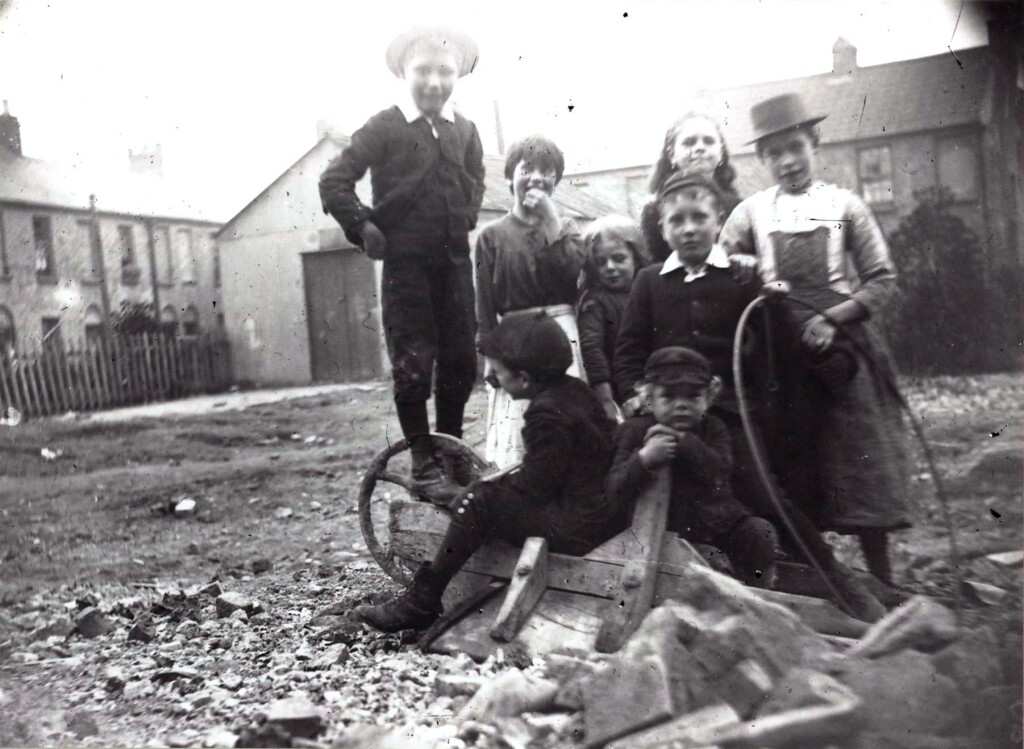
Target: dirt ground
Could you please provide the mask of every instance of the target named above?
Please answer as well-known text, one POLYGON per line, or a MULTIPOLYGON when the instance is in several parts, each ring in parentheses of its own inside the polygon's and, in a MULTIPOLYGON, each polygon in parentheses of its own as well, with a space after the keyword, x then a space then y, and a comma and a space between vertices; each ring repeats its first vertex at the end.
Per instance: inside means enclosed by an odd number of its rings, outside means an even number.
MULTIPOLYGON (((29 421, 0 432, 0 746, 36 742, 48 744, 161 742, 150 713, 120 718, 117 732, 84 739, 33 717, 32 707, 21 701, 17 717, 10 710, 12 695, 37 694, 49 714, 68 708, 65 698, 87 674, 63 671, 40 682, 38 669, 10 662, 44 621, 90 590, 108 599, 113 589, 127 594, 180 588, 217 578, 274 598, 277 607, 314 608, 331 603, 322 596, 311 603, 305 586, 292 584, 299 571, 320 564, 334 594, 351 593, 352 584, 380 588, 383 581, 369 558, 359 530, 355 499, 363 469, 377 452, 400 436, 387 387, 374 384, 245 408, 114 422, 75 418, 29 421), (177 518, 172 509, 183 497, 196 500, 196 513, 177 518), (266 559, 273 569, 255 576, 252 562, 266 559)), ((984 554, 1022 548, 1022 478, 1013 448, 985 462, 1001 445, 1024 446, 1024 381, 1016 374, 906 382, 906 393, 923 420, 924 429, 952 495, 952 515, 963 560, 956 570, 947 561, 948 536, 930 472, 919 454, 914 481, 915 527, 897 537, 894 560, 901 583, 912 591, 932 594, 947 602, 962 579, 991 583, 1003 592, 987 596, 964 589, 965 621, 997 626, 1011 667, 1020 670, 1020 570, 1003 570, 984 559, 984 554)), ((477 391, 467 411, 467 443, 478 448, 483 440, 484 395, 477 391)), ((836 539, 848 560, 859 566, 856 548, 845 539, 836 539)))

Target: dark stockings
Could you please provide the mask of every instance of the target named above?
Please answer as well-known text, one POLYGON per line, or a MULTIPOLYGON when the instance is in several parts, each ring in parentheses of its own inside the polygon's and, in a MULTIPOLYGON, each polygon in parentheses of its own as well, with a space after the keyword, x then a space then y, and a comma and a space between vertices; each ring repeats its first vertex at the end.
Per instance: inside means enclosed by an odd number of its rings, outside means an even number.
POLYGON ((892 575, 888 551, 888 532, 883 529, 872 528, 859 531, 858 536, 868 569, 876 578, 889 585, 893 584, 892 575))
POLYGON ((435 395, 436 423, 436 431, 462 439, 462 427, 465 405, 465 401, 461 399, 454 399, 440 395, 435 395))

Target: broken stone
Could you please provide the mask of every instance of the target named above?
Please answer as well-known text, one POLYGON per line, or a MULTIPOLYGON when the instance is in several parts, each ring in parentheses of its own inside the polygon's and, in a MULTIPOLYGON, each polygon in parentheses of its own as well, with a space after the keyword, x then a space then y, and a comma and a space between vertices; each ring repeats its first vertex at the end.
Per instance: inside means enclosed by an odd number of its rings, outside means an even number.
POLYGON ((184 497, 174 504, 174 514, 179 517, 194 514, 196 507, 196 501, 193 499, 188 497, 184 497))
POLYGON ((75 628, 84 638, 91 639, 109 633, 113 628, 101 611, 95 607, 88 607, 79 613, 75 618, 75 628))
POLYGON ((104 670, 105 685, 107 690, 111 692, 121 692, 126 685, 127 679, 123 669, 118 666, 110 666, 104 670))
POLYGON ((1002 684, 1004 680, 999 644, 991 629, 987 627, 978 627, 965 631, 958 640, 933 655, 932 662, 939 673, 948 677, 962 689, 963 693, 973 699, 985 688, 1002 684))
POLYGON ((1004 600, 1009 595, 1007 591, 997 586, 982 582, 962 580, 960 583, 960 590, 964 594, 965 598, 973 603, 989 606, 995 606, 1004 600))
POLYGON ((938 673, 928 655, 912 650, 903 650, 876 658, 845 658, 834 662, 829 669, 833 677, 853 691, 863 702, 863 708, 860 712, 864 722, 864 730, 882 733, 891 732, 936 734, 954 733, 964 722, 964 713, 958 688, 950 679, 938 673))
POLYGON ((58 637, 65 638, 74 631, 74 624, 66 619, 59 619, 33 631, 31 637, 32 641, 46 640, 50 637, 58 637))
POLYGON ((1024 563, 1024 550, 1011 551, 989 554, 985 558, 1001 567, 1021 567, 1024 563))
POLYGON ((241 688, 243 681, 242 677, 240 675, 232 673, 220 675, 220 681, 224 688, 232 691, 236 691, 241 688))
POLYGON ((244 609, 235 609, 227 618, 232 621, 235 621, 243 623, 247 623, 250 618, 244 609))
POLYGON ((272 570, 273 566, 272 562, 268 559, 264 558, 253 559, 251 563, 252 572, 257 575, 262 574, 271 570, 272 570))
POLYGON ((773 684, 772 679, 760 664, 752 660, 745 660, 738 663, 717 681, 716 688, 729 704, 742 717, 746 718, 751 716, 759 705, 763 703, 772 690, 773 684))
POLYGON ((238 742, 239 736, 231 731, 226 729, 215 729, 206 735, 202 745, 208 749, 233 749, 238 742))
POLYGON ((213 581, 198 589, 197 594, 200 595, 205 595, 216 598, 223 593, 222 587, 218 581, 213 581))
POLYGON ((668 720, 673 716, 672 697, 668 681, 668 668, 659 656, 649 655, 638 661, 620 658, 583 680, 581 687, 584 707, 585 734, 588 746, 599 747, 610 741, 668 720))
POLYGON ((131 641, 146 643, 153 641, 156 637, 155 629, 150 625, 148 621, 138 621, 130 628, 127 637, 127 641, 131 641))
POLYGON ((895 609, 873 625, 854 646, 847 651, 847 657, 873 658, 904 649, 913 649, 927 652, 936 650, 956 639, 959 633, 954 613, 940 604, 925 596, 916 596, 895 609))
POLYGON ((276 726, 284 731, 289 737, 314 738, 323 730, 323 717, 320 710, 305 698, 295 697, 274 701, 265 712, 268 725, 276 726))
POLYGON ((336 665, 343 665, 348 662, 350 658, 350 654, 348 646, 341 644, 333 644, 313 660, 309 667, 311 670, 326 670, 336 665))
POLYGON ((480 689, 484 682, 484 678, 477 676, 466 676, 450 674, 440 674, 435 678, 434 691, 437 696, 452 697, 460 695, 472 696, 480 689))
POLYGON ((183 621, 176 627, 175 632, 176 635, 180 635, 188 639, 198 636, 200 632, 200 627, 198 623, 193 620, 188 619, 183 621))
POLYGON ((69 731, 70 731, 79 739, 99 735, 99 729, 94 719, 89 715, 79 710, 70 712, 65 715, 65 722, 69 731))
POLYGON ((214 639, 211 643, 211 649, 231 650, 233 643, 233 638, 226 636, 214 639))
POLYGON ((293 510, 290 508, 278 508, 274 513, 274 518, 280 520, 284 520, 290 518, 293 514, 293 510))
POLYGON ((458 713, 457 722, 462 723, 469 720, 484 722, 496 717, 511 717, 526 712, 542 711, 550 707, 559 688, 554 682, 525 673, 517 669, 509 669, 487 682, 480 688, 458 713))
POLYGON ((125 700, 131 700, 144 698, 153 694, 155 689, 150 682, 141 680, 129 681, 124 687, 122 695, 125 700))
POLYGON ((216 598, 216 609, 218 617, 223 618, 230 616, 235 611, 242 610, 247 616, 263 610, 262 606, 257 600, 238 592, 224 592, 216 598))
POLYGON ((196 555, 200 554, 200 547, 196 542, 192 542, 188 544, 186 549, 186 553, 190 555, 196 555))

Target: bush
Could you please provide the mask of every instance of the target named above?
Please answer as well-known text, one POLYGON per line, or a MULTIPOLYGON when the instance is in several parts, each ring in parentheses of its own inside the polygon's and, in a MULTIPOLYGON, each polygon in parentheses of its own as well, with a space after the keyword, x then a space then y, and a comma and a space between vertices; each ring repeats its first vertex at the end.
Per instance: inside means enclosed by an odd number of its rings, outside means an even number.
POLYGON ((115 335, 122 336, 129 336, 147 333, 174 333, 171 329, 157 319, 152 303, 123 300, 118 311, 112 317, 111 324, 115 335))
POLYGON ((1020 308, 1007 298, 1018 280, 1003 277, 989 280, 989 262, 979 239, 951 209, 952 200, 948 191, 938 188, 920 194, 917 206, 888 238, 899 276, 900 300, 890 314, 888 328, 893 351, 902 370, 914 375, 955 374, 999 370, 1012 366, 1018 325, 1016 310, 1020 308))

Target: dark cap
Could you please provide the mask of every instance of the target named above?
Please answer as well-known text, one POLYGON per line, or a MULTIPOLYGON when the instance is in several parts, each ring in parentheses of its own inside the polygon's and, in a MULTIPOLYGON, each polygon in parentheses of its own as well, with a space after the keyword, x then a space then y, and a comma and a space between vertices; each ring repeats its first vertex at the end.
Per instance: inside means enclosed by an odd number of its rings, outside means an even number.
POLYGON ((555 320, 542 311, 513 313, 505 316, 489 335, 482 337, 478 347, 482 354, 500 360, 510 368, 526 372, 534 377, 549 378, 564 374, 573 362, 573 352, 569 339, 555 320))
POLYGON ((687 384, 705 387, 712 382, 712 374, 709 362, 703 355, 689 348, 674 346, 659 349, 650 355, 645 366, 645 378, 650 384, 667 385, 687 384))
POLYGON ((827 115, 812 113, 808 110, 801 96, 795 93, 786 93, 766 99, 751 107, 750 116, 755 138, 747 143, 754 143, 770 135, 801 126, 812 126, 824 120, 827 115))
POLYGON ((722 194, 720 188, 710 179, 696 172, 690 172, 676 171, 670 175, 658 192, 657 199, 660 204, 669 194, 689 188, 699 188, 711 192, 715 197, 720 207, 722 206, 722 194))

